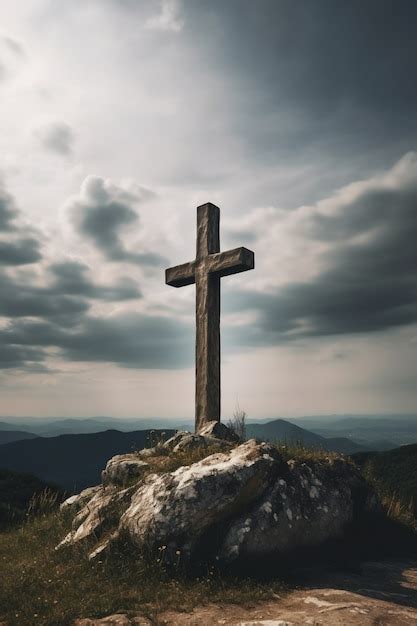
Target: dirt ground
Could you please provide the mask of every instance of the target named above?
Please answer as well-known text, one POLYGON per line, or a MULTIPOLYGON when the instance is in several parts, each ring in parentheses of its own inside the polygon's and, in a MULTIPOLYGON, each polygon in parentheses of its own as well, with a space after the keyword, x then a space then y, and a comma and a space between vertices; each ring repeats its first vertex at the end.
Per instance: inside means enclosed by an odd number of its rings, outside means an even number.
POLYGON ((116 615, 97 620, 84 619, 76 621, 74 626, 163 626, 209 626, 213 625, 242 626, 296 626, 308 624, 314 626, 388 626, 417 625, 417 562, 371 562, 363 564, 358 572, 345 574, 337 572, 311 570, 302 572, 302 584, 295 589, 273 597, 269 601, 249 607, 230 605, 209 605, 197 607, 191 613, 165 612, 157 616, 152 622, 142 617, 129 617, 125 615, 116 615))

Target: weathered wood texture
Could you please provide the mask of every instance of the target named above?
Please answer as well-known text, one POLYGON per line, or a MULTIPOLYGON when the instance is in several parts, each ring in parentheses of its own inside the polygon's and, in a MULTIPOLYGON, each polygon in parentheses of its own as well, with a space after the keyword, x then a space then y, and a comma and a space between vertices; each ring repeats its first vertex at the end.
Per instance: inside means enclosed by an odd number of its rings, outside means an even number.
POLYGON ((195 427, 196 433, 209 421, 220 421, 221 407, 220 370, 220 277, 249 270, 254 268, 254 252, 242 247, 220 253, 220 208, 210 203, 197 207, 197 247, 195 260, 166 270, 166 284, 176 287, 180 287, 195 283, 196 287, 196 382, 195 405, 195 427))

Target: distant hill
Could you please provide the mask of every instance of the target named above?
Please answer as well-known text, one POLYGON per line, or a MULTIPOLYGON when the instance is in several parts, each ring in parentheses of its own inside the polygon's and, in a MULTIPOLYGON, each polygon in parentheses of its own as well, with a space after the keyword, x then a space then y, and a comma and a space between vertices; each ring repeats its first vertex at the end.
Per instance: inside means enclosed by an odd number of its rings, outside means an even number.
POLYGON ((338 452, 345 454, 350 454, 361 451, 366 450, 366 448, 346 438, 340 437, 328 439, 310 431, 300 427, 284 419, 276 419, 266 423, 258 424, 249 423, 247 426, 247 435, 272 442, 280 442, 290 444, 301 444, 306 447, 318 448, 324 450, 338 452))
POLYGON ((60 495, 56 487, 48 485, 34 476, 29 474, 21 474, 4 470, 0 470, 0 529, 3 529, 11 524, 22 521, 24 518, 33 495, 42 493, 46 488, 60 495))
POLYGON ((365 476, 376 484, 380 493, 389 497, 394 497, 402 502, 406 506, 410 506, 415 516, 417 516, 417 444, 413 444, 383 452, 374 452, 360 453, 352 456, 356 463, 360 465, 365 476))
POLYGON ((261 424, 248 423, 246 430, 248 436, 271 441, 275 441, 286 442, 290 444, 301 443, 306 446, 321 447, 327 442, 324 437, 320 436, 283 419, 277 419, 261 424))
MULTIPOLYGON (((100 482, 100 475, 105 466, 108 459, 115 455, 129 452, 150 446, 150 430, 137 431, 125 433, 115 430, 108 430, 99 433, 71 435, 62 435, 57 437, 41 438, 13 442, 0 446, 0 468, 17 472, 30 473, 35 475, 42 480, 55 483, 70 491, 82 489, 100 482)), ((174 430, 165 430, 167 438, 173 434, 174 430)), ((163 431, 154 431, 156 436, 163 431)))
POLYGON ((338 452, 343 454, 350 455, 367 450, 371 446, 362 445, 354 441, 344 437, 336 437, 334 438, 325 438, 325 445, 327 450, 332 451, 338 452))
POLYGON ((396 447, 417 442, 417 415, 385 415, 380 417, 376 416, 352 416, 328 418, 322 417, 301 418, 296 420, 300 426, 310 429, 324 437, 346 437, 364 445, 372 444, 373 448, 384 449, 396 447))
POLYGON ((139 418, 121 419, 108 417, 86 418, 82 419, 74 418, 27 418, 18 419, 12 418, 5 418, 0 421, 0 432, 15 430, 28 431, 39 436, 48 437, 66 434, 96 433, 112 429, 118 430, 124 432, 131 432, 140 430, 161 429, 178 429, 189 430, 193 426, 184 420, 153 419, 139 418))
POLYGON ((9 443, 26 439, 31 439, 36 438, 39 436, 30 432, 22 431, 15 431, 11 430, 3 431, 0 430, 0 445, 9 443))

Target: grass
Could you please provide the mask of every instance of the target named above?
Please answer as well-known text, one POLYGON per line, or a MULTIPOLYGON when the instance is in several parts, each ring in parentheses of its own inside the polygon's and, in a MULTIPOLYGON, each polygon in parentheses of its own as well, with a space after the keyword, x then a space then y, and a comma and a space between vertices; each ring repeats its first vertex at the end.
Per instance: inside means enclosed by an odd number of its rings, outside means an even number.
POLYGON ((383 501, 385 502, 390 515, 397 516, 406 520, 417 519, 417 444, 412 444, 384 452, 362 453, 354 455, 354 459, 361 467, 363 475, 374 487, 383 501))
POLYGON ((52 497, 56 503, 64 497, 63 491, 57 487, 48 485, 34 476, 29 474, 22 474, 0 469, 0 529, 4 530, 8 527, 23 521, 28 511, 32 511, 35 506, 40 513, 45 504, 47 507, 52 497))
POLYGON ((331 452, 318 448, 314 448, 306 447, 301 441, 300 443, 282 444, 278 443, 274 444, 282 456, 285 462, 294 459, 300 462, 321 461, 333 460, 343 458, 345 461, 350 462, 349 458, 335 452, 331 452))
MULTIPOLYGON (((213 446, 202 447, 189 450, 182 450, 175 452, 168 452, 161 455, 159 450, 156 450, 154 455, 146 458, 145 460, 150 466, 149 472, 152 473, 173 472, 180 467, 192 465, 194 463, 198 462, 211 455, 219 453, 219 448, 215 445, 213 446)), ((225 452, 240 444, 225 444, 225 449, 220 452, 224 452, 225 452)))
POLYGON ((280 581, 264 583, 251 580, 225 578, 210 570, 197 579, 188 578, 179 571, 174 575, 165 572, 163 560, 128 553, 121 547, 118 553, 103 561, 89 562, 83 549, 56 551, 55 547, 70 528, 69 520, 59 512, 54 511, 31 517, 23 525, 0 534, 0 623, 4 622, 9 626, 32 626, 36 624, 46 626, 69 625, 78 617, 97 617, 119 612, 130 612, 148 617, 154 624, 158 623, 158 614, 167 609, 185 611, 208 601, 218 603, 234 603, 248 606, 267 598, 284 587, 280 581))

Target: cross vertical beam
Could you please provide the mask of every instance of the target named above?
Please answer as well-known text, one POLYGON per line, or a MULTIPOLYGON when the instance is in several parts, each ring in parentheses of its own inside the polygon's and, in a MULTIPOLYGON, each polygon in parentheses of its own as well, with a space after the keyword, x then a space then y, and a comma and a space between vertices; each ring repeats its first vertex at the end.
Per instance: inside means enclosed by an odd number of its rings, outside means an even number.
POLYGON ((220 211, 217 206, 208 203, 197 208, 197 242, 195 275, 196 291, 196 345, 195 410, 195 428, 197 433, 205 422, 214 420, 220 421, 221 406, 220 387, 220 275, 207 272, 204 262, 208 255, 220 252, 220 236, 219 231, 220 211))
POLYGON ((180 287, 195 283, 196 287, 196 381, 195 404, 195 428, 197 433, 208 421, 220 421, 221 396, 220 383, 220 281, 221 277, 249 270, 254 268, 254 252, 242 247, 220 253, 220 240, 219 231, 220 209, 209 202, 197 208, 197 247, 195 260, 166 270, 166 284, 176 287, 180 287))

